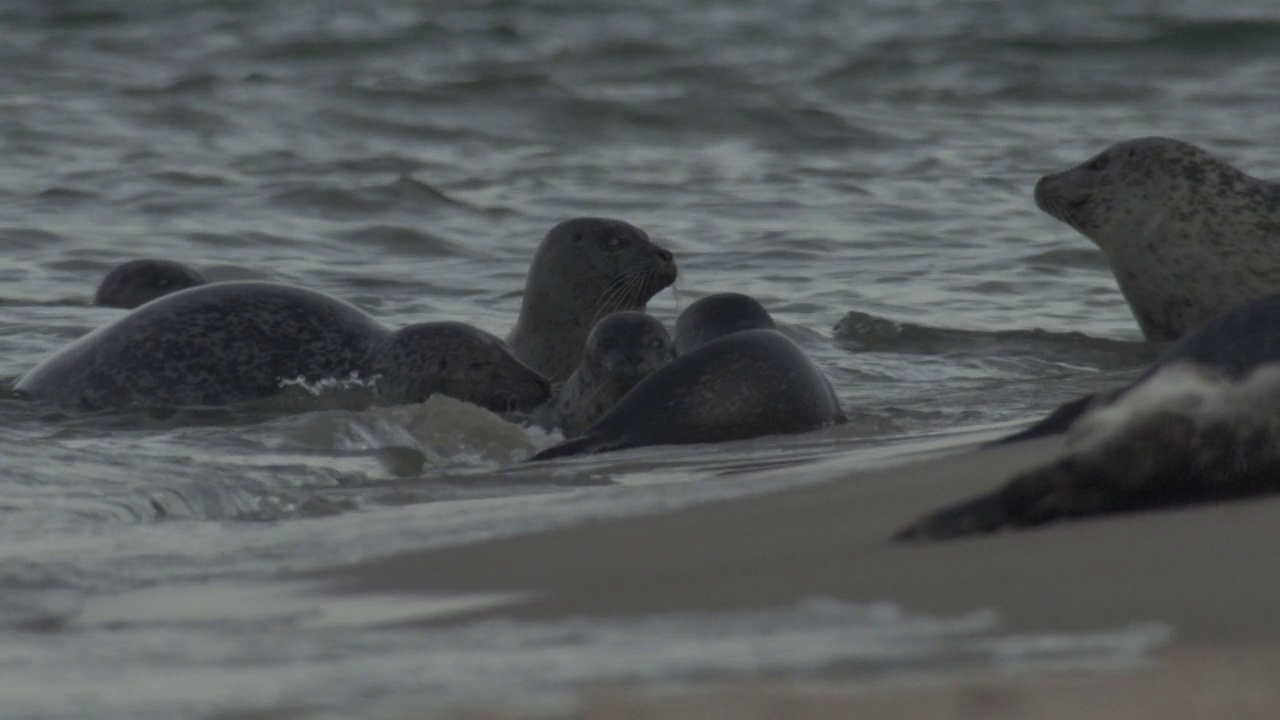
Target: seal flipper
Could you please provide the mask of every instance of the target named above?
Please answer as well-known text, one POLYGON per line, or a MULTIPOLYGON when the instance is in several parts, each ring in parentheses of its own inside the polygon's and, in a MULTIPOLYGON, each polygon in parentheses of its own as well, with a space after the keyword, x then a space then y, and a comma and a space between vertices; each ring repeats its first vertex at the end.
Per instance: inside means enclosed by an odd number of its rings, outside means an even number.
POLYGON ((1073 425, 1075 421, 1095 406, 1095 402, 1100 398, 1100 393, 1093 393, 1068 402, 1058 407, 1046 417, 1025 429, 991 442, 989 445, 993 446, 1065 433, 1073 425))

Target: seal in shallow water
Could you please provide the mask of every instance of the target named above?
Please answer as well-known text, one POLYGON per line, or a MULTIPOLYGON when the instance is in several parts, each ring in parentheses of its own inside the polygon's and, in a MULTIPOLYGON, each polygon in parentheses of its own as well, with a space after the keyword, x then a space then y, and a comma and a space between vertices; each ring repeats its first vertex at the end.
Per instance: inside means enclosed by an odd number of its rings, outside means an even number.
POLYGON ((775 324, 771 316, 757 300, 744 294, 730 292, 713 294, 702 298, 689 305, 679 316, 676 323, 675 346, 677 354, 684 354, 714 339, 731 333, 749 329, 775 329, 775 324))
POLYGON ((1104 251, 1121 290, 1148 341, 1173 341, 1235 305, 1280 291, 1280 185, 1246 175, 1194 145, 1166 138, 1150 137, 1117 143, 1077 167, 1042 178, 1034 188, 1038 207, 1082 233, 1104 251))
POLYGON ((630 310, 643 311, 649 299, 676 280, 677 270, 672 253, 654 245, 643 231, 623 221, 601 218, 580 218, 559 223, 548 232, 536 251, 527 278, 520 315, 507 340, 518 357, 556 383, 566 380, 578 365, 586 338, 598 320, 617 311, 630 310))
POLYGON ((627 311, 607 316, 596 324, 587 339, 580 365, 559 390, 551 407, 551 424, 561 428, 566 437, 576 437, 592 425, 642 379, 668 362, 672 356, 671 340, 666 329, 660 321, 644 313, 627 311))
POLYGON ((792 341, 777 331, 756 329, 730 333, 678 357, 645 378, 579 438, 556 445, 533 456, 534 460, 652 445, 724 442, 776 434, 799 433, 846 421, 844 415, 823 374, 792 341))
POLYGON ((224 282, 188 289, 156 300, 68 345, 24 375, 14 389, 38 401, 90 409, 214 406, 270 397, 281 391, 282 381, 377 376, 376 390, 390 403, 417 402, 435 391, 497 410, 538 404, 550 397, 549 382, 519 361, 497 337, 460 323, 423 323, 392 332, 349 303, 300 287, 264 282, 224 282))
POLYGON ((120 264, 107 273, 99 285, 91 303, 100 306, 129 309, 135 308, 159 297, 187 288, 206 284, 206 280, 195 270, 181 263, 159 259, 137 259, 120 264))

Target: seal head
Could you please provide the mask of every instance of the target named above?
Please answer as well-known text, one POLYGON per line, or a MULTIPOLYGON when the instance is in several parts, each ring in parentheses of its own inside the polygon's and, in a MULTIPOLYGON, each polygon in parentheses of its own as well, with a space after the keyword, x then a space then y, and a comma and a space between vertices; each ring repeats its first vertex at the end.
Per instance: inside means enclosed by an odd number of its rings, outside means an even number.
POLYGON ((626 311, 610 315, 597 323, 588 336, 581 363, 558 393, 553 409, 552 424, 561 428, 567 437, 578 436, 615 404, 642 379, 668 362, 672 356, 671 339, 665 327, 656 318, 640 312, 626 311))
POLYGON ((1239 303, 1280 291, 1280 189, 1276 184, 1249 176, 1193 145, 1169 138, 1149 137, 1119 142, 1075 168, 1041 178, 1035 188, 1035 201, 1043 211, 1076 229, 1102 249, 1146 339, 1158 342, 1171 342, 1239 303))
POLYGON ((195 270, 181 263, 160 259, 137 259, 116 266, 103 278, 95 293, 92 304, 107 307, 133 309, 159 297, 187 288, 206 284, 206 280, 195 270))
POLYGON ((775 329, 775 324, 771 316, 757 300, 744 294, 728 292, 709 295, 694 302, 681 313, 676 322, 675 347, 678 354, 685 354, 719 337, 735 332, 751 329, 775 329))
POLYGON ((597 321, 610 314, 626 310, 644 311, 649 298, 673 283, 678 273, 672 253, 653 244, 642 230, 623 221, 601 218, 580 218, 559 223, 548 232, 536 251, 527 278, 519 317, 507 340, 518 357, 554 382, 564 382, 579 364, 586 338, 597 321))

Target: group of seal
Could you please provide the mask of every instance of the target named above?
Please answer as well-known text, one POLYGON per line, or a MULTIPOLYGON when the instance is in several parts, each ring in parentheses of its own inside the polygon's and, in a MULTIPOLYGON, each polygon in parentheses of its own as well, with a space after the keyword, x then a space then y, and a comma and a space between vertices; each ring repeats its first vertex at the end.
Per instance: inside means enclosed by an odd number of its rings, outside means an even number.
POLYGON ((1039 208, 1077 230, 1101 247, 1146 339, 1171 343, 1135 382, 1068 402, 1031 427, 996 442, 1002 444, 1070 432, 1068 451, 1055 461, 1014 478, 997 491, 927 515, 899 533, 901 539, 942 538, 1036 525, 1055 520, 1249 496, 1280 490, 1280 417, 1274 406, 1280 395, 1280 373, 1271 372, 1280 361, 1280 220, 1280 185, 1248 176, 1192 144, 1165 138, 1144 138, 1117 143, 1077 167, 1039 180, 1034 191, 1039 208), (1189 372, 1210 377, 1197 386, 1196 402, 1151 402, 1149 397, 1178 390, 1171 378, 1189 372))
MULTIPOLYGON (((21 395, 39 401, 94 410, 223 405, 269 397, 280 392, 283 381, 313 381, 354 376, 373 381, 378 394, 391 403, 419 402, 434 391, 495 409, 526 408, 549 399, 550 377, 563 362, 576 363, 581 347, 572 352, 555 343, 532 344, 523 336, 531 331, 585 336, 595 316, 620 309, 643 309, 648 299, 675 280, 676 270, 671 253, 652 244, 641 230, 618 220, 580 217, 554 226, 542 241, 527 280, 526 301, 512 334, 517 350, 489 334, 462 323, 419 323, 393 332, 352 305, 323 293, 284 284, 250 281, 199 284, 149 301, 116 321, 94 331, 52 355, 20 378, 14 389, 21 395), (576 267, 580 275, 577 284, 548 291, 545 285, 563 282, 562 274, 576 267), (551 295, 555 302, 537 302, 551 295)), ((172 265, 149 261, 125 267, 111 285, 156 289, 151 269, 173 270, 172 265)))

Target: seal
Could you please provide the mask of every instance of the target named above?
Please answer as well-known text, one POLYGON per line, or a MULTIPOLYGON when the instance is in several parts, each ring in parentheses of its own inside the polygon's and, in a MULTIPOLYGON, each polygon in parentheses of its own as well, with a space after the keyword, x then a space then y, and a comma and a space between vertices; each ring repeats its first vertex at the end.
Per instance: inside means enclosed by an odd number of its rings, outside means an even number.
POLYGON ((692 303, 678 316, 675 327, 675 347, 677 354, 685 354, 717 338, 731 333, 749 329, 775 329, 775 324, 771 316, 757 300, 744 294, 728 292, 708 295, 692 303))
POLYGON ((1280 362, 1280 294, 1274 294, 1247 302, 1224 313, 1165 348, 1140 376, 1128 385, 1081 397, 1060 406, 1045 418, 1025 429, 994 442, 1001 444, 1060 434, 1069 431, 1079 419, 1092 411, 1112 404, 1165 369, 1175 365, 1189 363, 1208 368, 1229 379, 1238 380, 1267 364, 1280 362))
POLYGON ((643 230, 619 220, 587 217, 565 221, 551 228, 537 248, 528 273, 519 317, 507 340, 517 357, 555 382, 564 382, 579 365, 585 340, 598 319, 623 310, 644 311, 649 298, 673 283, 678 273, 672 253, 653 244, 643 230))
POLYGON ((560 427, 567 437, 577 437, 594 423, 642 379, 668 362, 672 356, 671 338, 663 324, 654 317, 641 312, 625 311, 607 316, 596 324, 587 339, 580 365, 559 390, 551 405, 551 424, 560 427))
POLYGON ((586 453, 594 453, 652 445, 726 442, 776 434, 800 433, 843 422, 846 418, 822 373, 789 338, 774 330, 755 329, 731 333, 675 358, 669 364, 647 376, 579 437, 538 452, 531 460, 541 460, 586 453))
POLYGON ((1239 303, 1280 291, 1280 185, 1247 175, 1192 144, 1166 138, 1148 137, 1116 143, 1077 167, 1041 178, 1035 188, 1035 201, 1042 210, 1080 232, 1102 249, 1145 338, 1154 342, 1171 342, 1239 303))
POLYGON ((14 388, 22 395, 38 401, 86 409, 108 410, 225 405, 275 396, 284 381, 299 379, 309 382, 354 375, 373 379, 380 397, 391 403, 419 402, 434 391, 499 411, 542 403, 551 395, 548 380, 518 360, 497 337, 460 323, 422 323, 393 332, 354 306, 325 294, 299 287, 267 282, 241 281, 208 284, 164 296, 77 340, 37 365, 20 379, 14 388))
POLYGON ((1243 304, 1169 346, 1137 380, 1126 386, 1067 403, 1038 424, 1005 440, 1022 440, 1069 431, 1069 453, 1047 465, 1014 478, 1001 489, 926 516, 899 534, 904 539, 940 538, 1041 524, 1056 520, 1229 499, 1280 491, 1280 360, 1280 293, 1243 304))
POLYGON ((206 280, 196 270, 176 261, 146 258, 129 261, 116 266, 104 276, 95 293, 92 304, 100 306, 127 309, 133 309, 159 297, 187 288, 205 284, 206 280))

